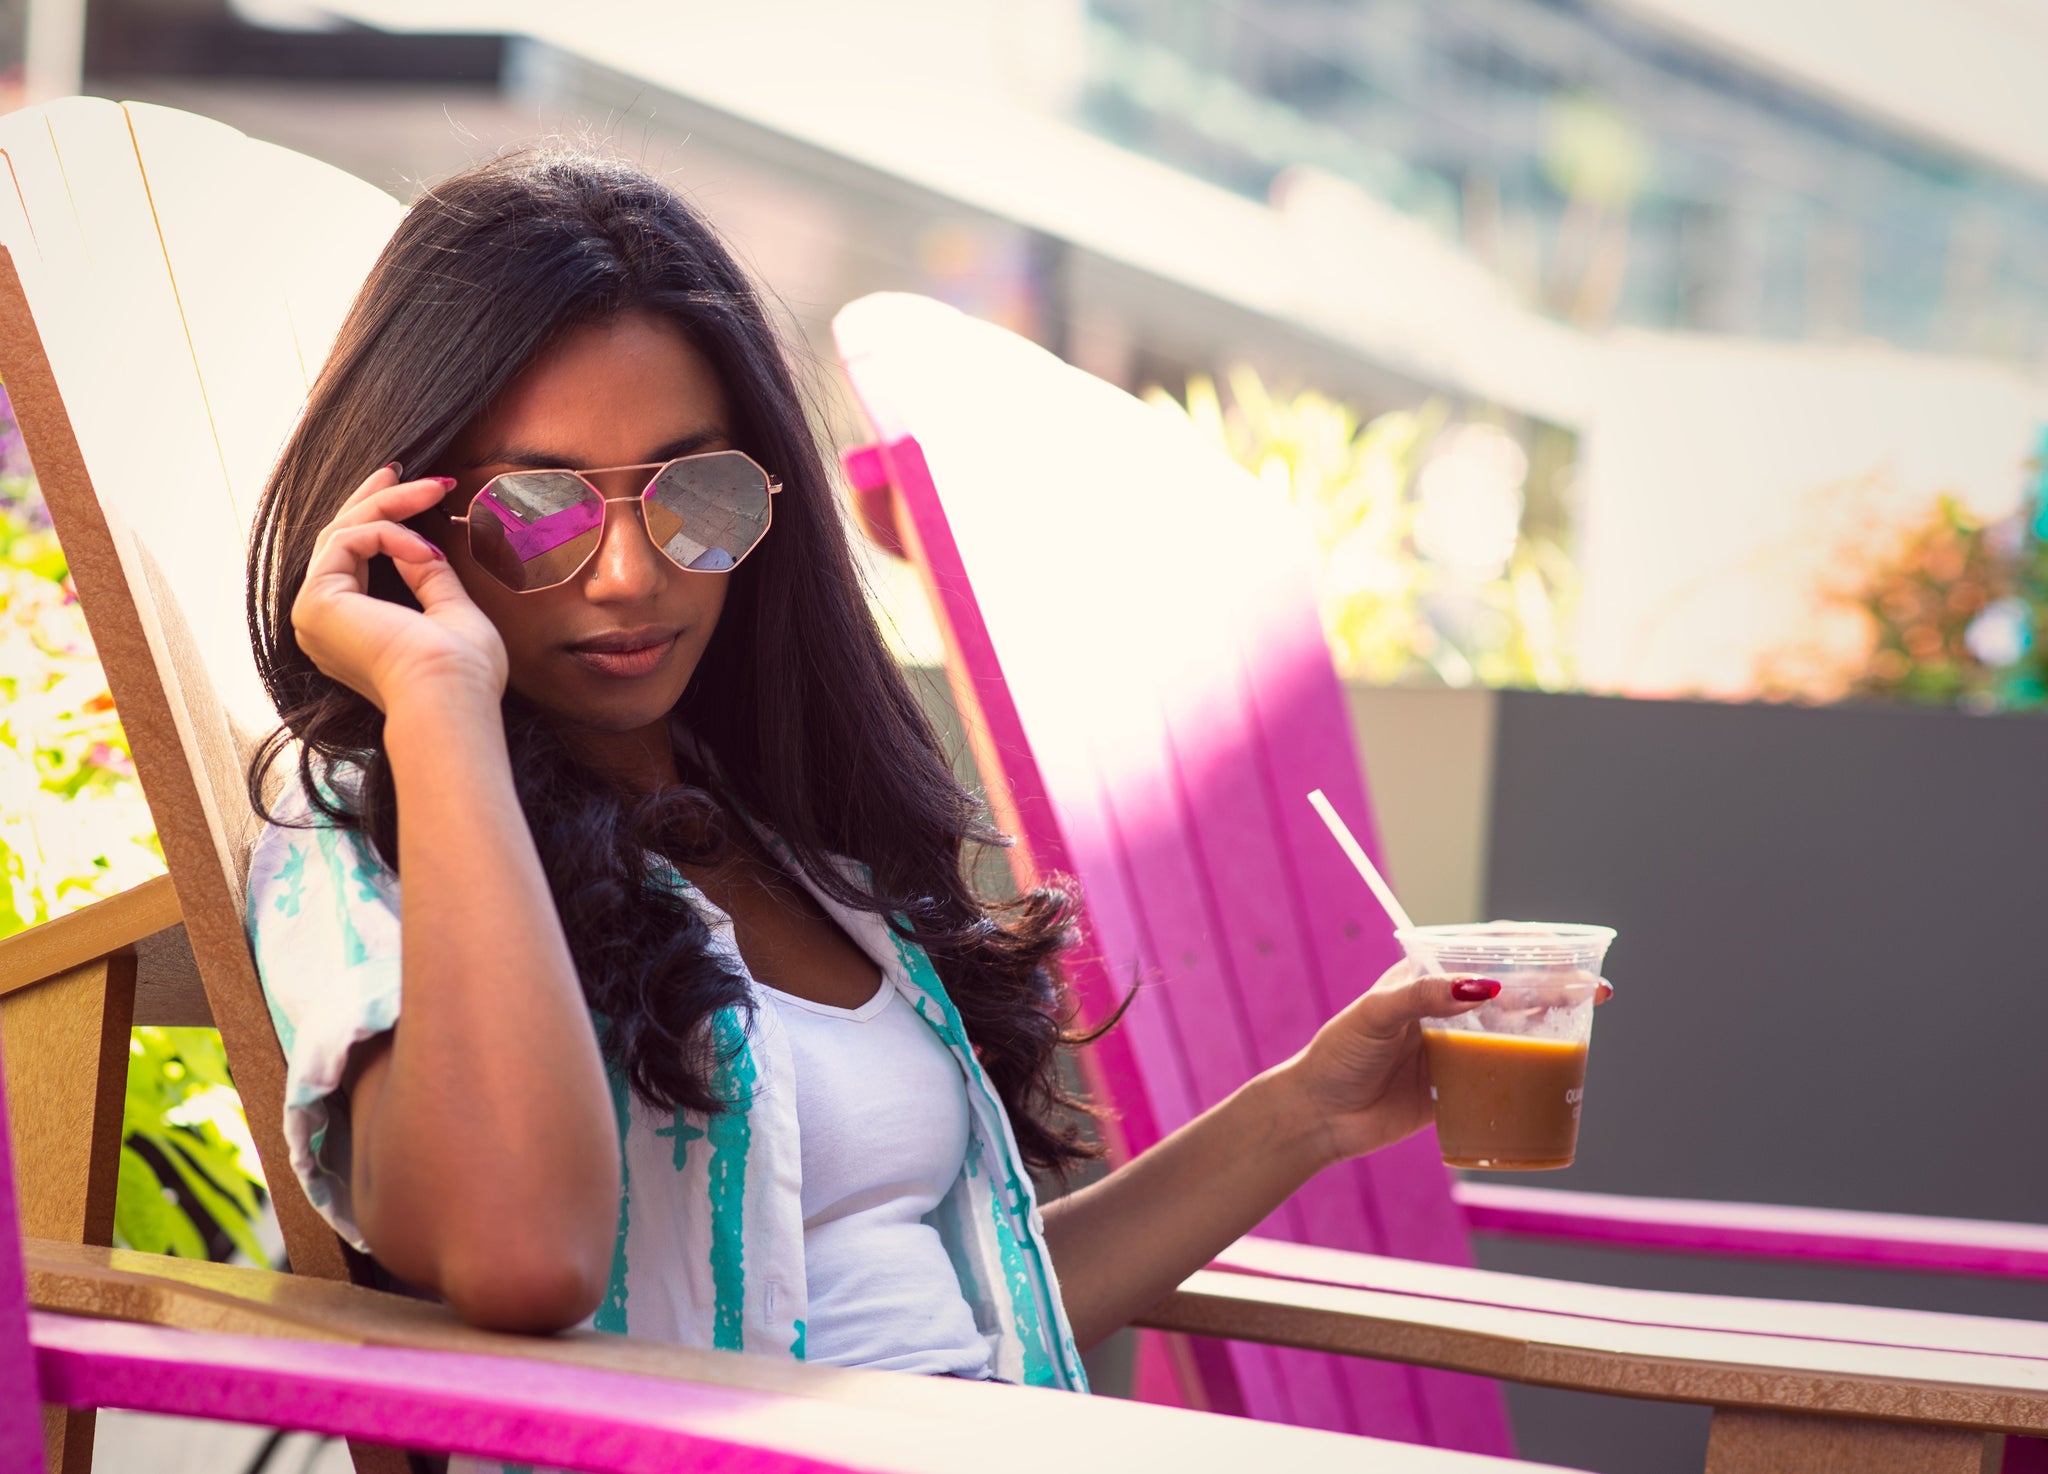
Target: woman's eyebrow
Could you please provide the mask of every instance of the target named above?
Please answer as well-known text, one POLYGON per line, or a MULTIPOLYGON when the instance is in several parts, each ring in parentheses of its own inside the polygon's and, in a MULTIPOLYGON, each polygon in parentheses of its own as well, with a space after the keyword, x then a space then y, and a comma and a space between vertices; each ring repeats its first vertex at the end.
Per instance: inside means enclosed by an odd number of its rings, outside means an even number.
POLYGON ((678 438, 657 449, 649 459, 653 462, 663 462, 694 453, 710 445, 721 443, 730 443, 730 437, 722 427, 709 427, 678 438))
MULTIPOLYGON (((516 444, 495 446, 482 455, 455 469, 468 471, 487 466, 527 469, 580 469, 574 458, 555 451, 516 444)), ((696 452, 707 446, 729 440, 727 432, 721 427, 707 427, 679 437, 655 449, 643 464, 657 464, 696 452)))

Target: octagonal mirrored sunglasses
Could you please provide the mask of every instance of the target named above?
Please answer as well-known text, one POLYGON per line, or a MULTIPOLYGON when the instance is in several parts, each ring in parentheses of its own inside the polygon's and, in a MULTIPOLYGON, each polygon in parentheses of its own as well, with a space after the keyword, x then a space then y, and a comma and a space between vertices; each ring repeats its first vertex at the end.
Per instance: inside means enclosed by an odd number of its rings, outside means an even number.
POLYGON ((689 572, 722 572, 734 568, 761 542, 771 523, 772 500, 781 484, 742 451, 726 450, 681 457, 667 462, 573 470, 549 469, 508 472, 491 478, 470 501, 465 514, 447 519, 466 527, 469 553, 479 567, 513 592, 533 592, 561 585, 580 573, 597 552, 609 503, 636 501, 649 539, 676 567, 689 572), (643 490, 631 496, 606 497, 590 478, 611 472, 651 471, 643 490))

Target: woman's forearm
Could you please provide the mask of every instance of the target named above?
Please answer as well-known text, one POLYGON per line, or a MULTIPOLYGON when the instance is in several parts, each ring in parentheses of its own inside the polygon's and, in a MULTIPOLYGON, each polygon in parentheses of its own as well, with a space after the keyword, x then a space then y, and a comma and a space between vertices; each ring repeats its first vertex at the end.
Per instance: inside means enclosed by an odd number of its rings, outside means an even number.
POLYGON ((433 701, 392 707, 384 731, 397 793, 403 897, 403 1010, 389 1047, 354 1084, 356 1190, 361 1225, 379 1258, 395 1273, 440 1292, 470 1319, 534 1329, 582 1318, 603 1291, 619 1194, 617 1130, 592 1026, 545 877, 515 794, 496 700, 440 692, 433 701))
POLYGON ((1110 1175, 1045 1207, 1047 1239, 1077 1342, 1086 1348, 1120 1328, 1263 1219, 1329 1160, 1329 1134, 1298 1086, 1290 1064, 1260 1075, 1225 1100, 1110 1175))

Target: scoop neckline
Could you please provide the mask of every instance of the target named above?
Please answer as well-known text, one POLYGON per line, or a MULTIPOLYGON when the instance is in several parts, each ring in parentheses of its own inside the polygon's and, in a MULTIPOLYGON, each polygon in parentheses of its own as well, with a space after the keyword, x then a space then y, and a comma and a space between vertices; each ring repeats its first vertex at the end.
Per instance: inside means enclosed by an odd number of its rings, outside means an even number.
POLYGON ((857 1022, 865 1022, 877 1016, 887 1005, 890 997, 896 990, 886 975, 881 981, 875 994, 859 1007, 850 1009, 801 998, 755 980, 755 986, 778 1001, 817 1015, 857 1022))

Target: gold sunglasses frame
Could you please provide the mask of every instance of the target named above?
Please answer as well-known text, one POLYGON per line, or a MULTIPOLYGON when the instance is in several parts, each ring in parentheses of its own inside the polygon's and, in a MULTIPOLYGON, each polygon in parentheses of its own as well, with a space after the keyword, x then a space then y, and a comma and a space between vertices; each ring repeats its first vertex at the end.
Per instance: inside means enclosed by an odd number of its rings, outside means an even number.
MULTIPOLYGON (((499 481, 511 476, 536 475, 569 475, 583 482, 605 507, 598 525, 599 542, 579 564, 562 578, 551 583, 522 589, 513 588, 486 568, 485 572, 508 592, 516 595, 542 592, 561 587, 581 575, 601 549, 604 529, 609 525, 611 504, 630 501, 640 505, 642 530, 652 543, 654 536, 646 521, 645 498, 664 472, 687 461, 738 456, 763 476, 769 498, 767 517, 760 538, 726 569, 695 569, 679 563, 656 542, 656 551, 677 570, 698 576, 730 572, 744 562, 773 529, 773 499, 783 487, 780 481, 744 451, 734 449, 693 453, 657 463, 640 463, 584 469, 535 467, 496 474, 484 483, 464 504, 463 514, 444 514, 449 523, 463 526, 467 540, 472 508, 499 481), (639 469, 651 472, 639 492, 623 496, 606 496, 590 477, 639 469)), ((477 561, 472 540, 469 549, 472 560, 477 561)))

